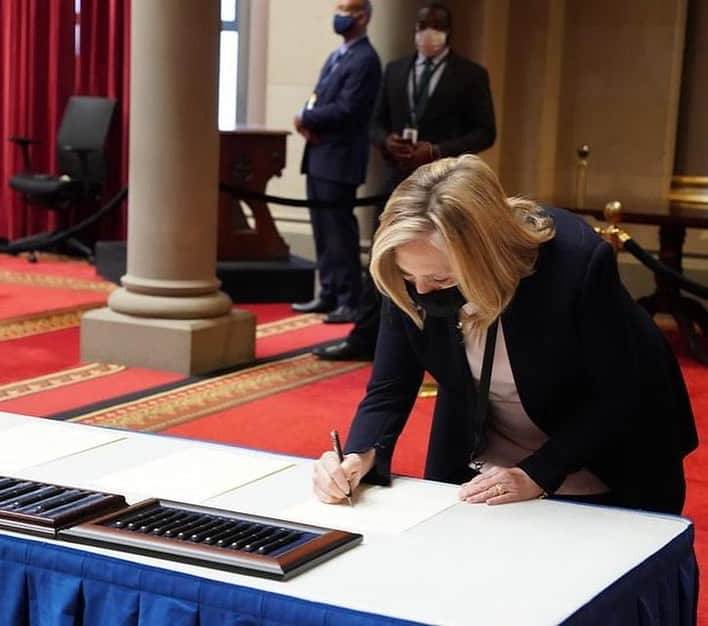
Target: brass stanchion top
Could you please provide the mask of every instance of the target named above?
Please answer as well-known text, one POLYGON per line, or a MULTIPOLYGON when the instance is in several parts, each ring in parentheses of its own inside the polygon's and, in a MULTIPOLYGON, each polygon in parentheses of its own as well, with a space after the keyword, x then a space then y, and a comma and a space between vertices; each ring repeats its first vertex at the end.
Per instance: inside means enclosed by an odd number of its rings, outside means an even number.
POLYGON ((616 201, 611 201, 606 204, 603 213, 606 221, 612 225, 616 225, 622 220, 623 216, 623 207, 620 201, 614 200, 616 201))

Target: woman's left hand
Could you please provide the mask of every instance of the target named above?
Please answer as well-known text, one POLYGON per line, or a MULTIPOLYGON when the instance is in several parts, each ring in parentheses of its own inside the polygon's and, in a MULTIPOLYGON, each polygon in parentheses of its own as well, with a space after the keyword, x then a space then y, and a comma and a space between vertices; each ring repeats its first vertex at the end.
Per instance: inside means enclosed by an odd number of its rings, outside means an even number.
POLYGON ((543 489, 528 476, 522 469, 514 467, 510 468, 495 467, 491 470, 478 475, 470 481, 461 485, 458 496, 461 500, 471 503, 480 503, 484 502, 491 505, 522 501, 538 498, 543 494, 543 489))

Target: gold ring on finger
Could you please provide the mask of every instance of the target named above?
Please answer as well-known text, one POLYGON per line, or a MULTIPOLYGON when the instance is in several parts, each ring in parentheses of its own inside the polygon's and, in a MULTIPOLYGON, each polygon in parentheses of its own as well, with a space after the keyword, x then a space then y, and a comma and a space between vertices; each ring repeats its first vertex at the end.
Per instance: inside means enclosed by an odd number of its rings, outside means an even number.
POLYGON ((496 496, 500 496, 506 493, 506 491, 502 483, 498 482, 494 485, 495 489, 496 496))

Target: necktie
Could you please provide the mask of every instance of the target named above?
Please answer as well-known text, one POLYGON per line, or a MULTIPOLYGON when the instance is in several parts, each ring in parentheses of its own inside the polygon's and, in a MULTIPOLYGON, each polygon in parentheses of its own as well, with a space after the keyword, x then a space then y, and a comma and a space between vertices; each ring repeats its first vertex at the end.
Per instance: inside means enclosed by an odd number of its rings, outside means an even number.
POLYGON ((342 49, 338 49, 331 55, 328 61, 320 79, 320 83, 324 82, 330 75, 343 56, 344 52, 342 49))
POLYGON ((419 86, 414 95, 415 97, 415 106, 416 118, 420 121, 429 97, 429 88, 434 69, 433 62, 429 57, 425 62, 423 70, 421 74, 419 86))

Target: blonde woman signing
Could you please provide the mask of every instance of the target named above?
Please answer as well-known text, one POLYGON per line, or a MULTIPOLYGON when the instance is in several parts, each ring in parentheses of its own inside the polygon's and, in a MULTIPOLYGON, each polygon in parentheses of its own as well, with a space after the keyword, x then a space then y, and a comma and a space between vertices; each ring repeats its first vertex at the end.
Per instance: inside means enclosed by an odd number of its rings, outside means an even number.
POLYGON ((529 200, 506 197, 494 173, 479 158, 470 155, 442 160, 420 167, 396 189, 384 211, 372 251, 371 273, 384 298, 382 321, 372 376, 351 427, 342 463, 333 452, 325 452, 314 466, 313 487, 323 502, 338 503, 363 480, 378 484, 389 484, 392 452, 414 403, 425 369, 437 380, 439 387, 426 461, 425 478, 459 484, 459 498, 470 503, 501 504, 548 496, 595 503, 680 513, 685 497, 683 457, 698 445, 694 421, 680 370, 660 331, 621 285, 613 250, 584 221, 560 209, 544 210, 529 200))

